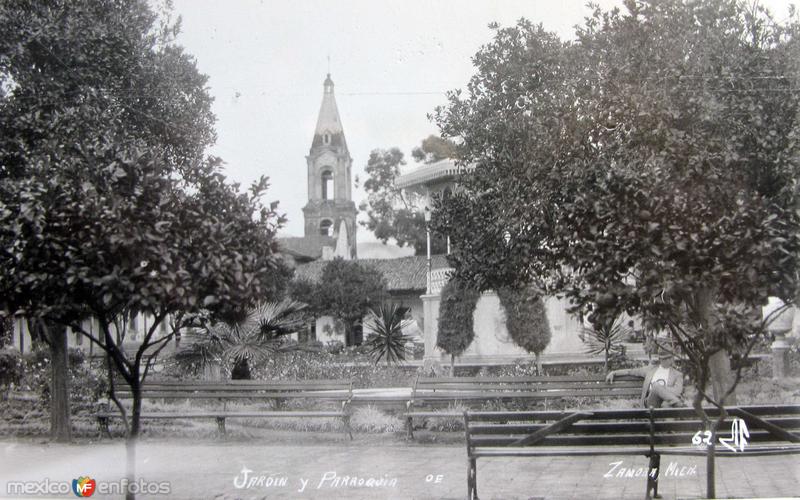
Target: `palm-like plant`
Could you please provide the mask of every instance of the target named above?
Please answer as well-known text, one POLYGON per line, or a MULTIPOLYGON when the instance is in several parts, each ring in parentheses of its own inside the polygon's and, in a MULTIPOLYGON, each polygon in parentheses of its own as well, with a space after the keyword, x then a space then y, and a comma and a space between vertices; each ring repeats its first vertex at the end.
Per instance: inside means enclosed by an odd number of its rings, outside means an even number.
POLYGON ((374 333, 366 340, 367 352, 376 365, 385 358, 387 365, 404 361, 409 353, 406 344, 411 341, 411 337, 404 334, 403 329, 411 325, 411 320, 405 318, 405 310, 393 304, 389 305, 384 304, 377 311, 371 309, 363 325, 374 333))
POLYGON ((593 327, 583 327, 579 336, 587 348, 585 352, 592 355, 604 354, 604 371, 608 371, 610 358, 624 356, 625 352, 625 348, 623 344, 631 334, 632 330, 617 317, 611 320, 595 322, 592 322, 593 327))
POLYGON ((192 343, 174 355, 176 360, 181 365, 206 367, 216 363, 231 367, 232 379, 250 379, 250 365, 265 361, 268 357, 276 353, 299 349, 297 345, 287 345, 282 341, 286 336, 299 330, 307 320, 303 312, 307 305, 288 299, 278 302, 272 302, 260 304, 249 312, 243 321, 236 323, 217 322, 193 332, 190 336, 192 343))

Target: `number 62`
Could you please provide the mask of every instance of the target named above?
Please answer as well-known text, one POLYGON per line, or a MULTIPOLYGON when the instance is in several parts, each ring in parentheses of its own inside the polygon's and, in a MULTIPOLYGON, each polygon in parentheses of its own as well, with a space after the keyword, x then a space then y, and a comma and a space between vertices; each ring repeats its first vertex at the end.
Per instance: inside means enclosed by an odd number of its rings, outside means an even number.
POLYGON ((710 445, 711 443, 712 432, 707 430, 705 431, 699 431, 695 433, 692 439, 692 444, 697 445, 703 444, 710 445), (701 437, 704 433, 705 437, 701 437))

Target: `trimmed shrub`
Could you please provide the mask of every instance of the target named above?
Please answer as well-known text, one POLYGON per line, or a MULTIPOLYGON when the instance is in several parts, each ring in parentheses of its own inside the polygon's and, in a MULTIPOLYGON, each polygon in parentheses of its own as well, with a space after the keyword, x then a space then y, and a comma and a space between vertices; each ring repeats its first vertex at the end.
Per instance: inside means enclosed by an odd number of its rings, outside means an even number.
POLYGON ((537 372, 542 374, 540 355, 548 346, 552 335, 544 304, 540 295, 530 288, 517 289, 503 288, 497 291, 500 302, 505 311, 507 329, 513 341, 528 352, 534 354, 536 358, 537 372))
POLYGON ((19 352, 13 349, 8 348, 0 350, 0 392, 8 388, 19 385, 24 373, 22 356, 19 352))
POLYGON ((467 349, 474 339, 474 327, 473 314, 481 293, 457 278, 452 278, 445 286, 442 291, 439 313, 438 325, 437 346, 443 350, 451 356, 451 374, 453 373, 454 361, 455 357, 460 355, 467 349))

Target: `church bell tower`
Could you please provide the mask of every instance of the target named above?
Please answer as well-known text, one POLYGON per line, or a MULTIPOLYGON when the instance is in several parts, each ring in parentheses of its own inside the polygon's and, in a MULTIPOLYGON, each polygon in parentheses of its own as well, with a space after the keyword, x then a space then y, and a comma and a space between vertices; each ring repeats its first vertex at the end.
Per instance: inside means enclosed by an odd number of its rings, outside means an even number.
POLYGON ((305 225, 305 236, 328 236, 340 239, 346 239, 346 250, 349 254, 349 258, 356 258, 356 219, 357 211, 352 198, 352 182, 351 178, 352 160, 349 153, 335 99, 333 82, 328 74, 324 82, 323 98, 310 150, 307 157, 308 202, 303 209, 305 225))

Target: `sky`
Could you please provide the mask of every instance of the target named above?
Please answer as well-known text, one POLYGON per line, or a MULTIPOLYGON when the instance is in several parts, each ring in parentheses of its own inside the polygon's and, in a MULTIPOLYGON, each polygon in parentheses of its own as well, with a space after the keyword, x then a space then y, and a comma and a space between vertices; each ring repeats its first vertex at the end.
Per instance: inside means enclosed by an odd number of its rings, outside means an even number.
MULTIPOLYGON (((214 102, 218 140, 209 152, 224 159, 227 178, 246 186, 263 174, 270 178, 271 186, 264 201, 279 200, 279 210, 289 217, 282 235, 303 236, 302 208, 307 201, 306 162, 323 93, 323 81, 329 71, 334 82, 337 103, 353 163, 353 175, 362 181, 352 192, 356 206, 366 197, 360 187, 365 178, 364 169, 371 149, 400 147, 409 163, 403 171, 414 169, 410 151, 429 135, 439 133, 427 115, 446 102, 445 91, 464 88, 475 71, 470 58, 493 37, 488 23, 510 26, 523 17, 568 40, 589 13, 585 0, 500 0, 496 1, 386 0, 173 0, 173 14, 182 17, 182 30, 177 42, 196 58, 199 70, 209 77, 208 86, 214 102)), ((780 20, 786 16, 788 0, 761 0, 780 20)), ((376 241, 364 227, 358 229, 358 242, 376 241)), ((622 0, 594 0, 605 9, 622 5, 622 0)))

